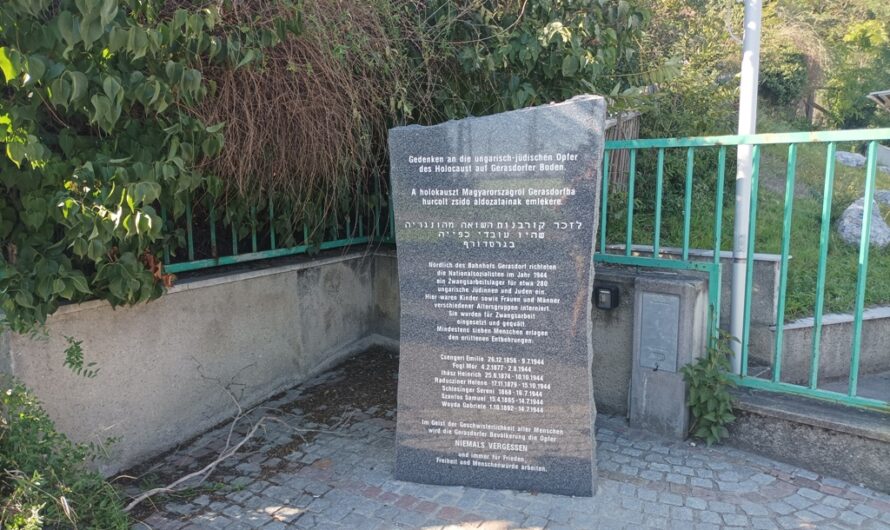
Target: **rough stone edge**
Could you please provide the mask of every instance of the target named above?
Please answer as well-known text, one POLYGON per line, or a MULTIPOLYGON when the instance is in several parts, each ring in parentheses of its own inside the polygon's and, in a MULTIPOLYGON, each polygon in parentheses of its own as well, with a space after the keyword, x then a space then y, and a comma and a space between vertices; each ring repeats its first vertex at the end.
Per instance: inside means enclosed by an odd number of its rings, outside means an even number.
POLYGON ((890 444, 882 441, 779 417, 775 414, 764 414, 759 411, 738 409, 736 419, 729 427, 730 435, 725 443, 739 449, 798 466, 821 475, 837 478, 890 494, 890 444))
MULTIPOLYGON (((366 259, 375 257, 379 255, 387 256, 388 255, 377 250, 353 250, 338 256, 333 256, 322 258, 314 258, 303 262, 272 266, 267 268, 229 273, 216 273, 211 275, 185 279, 168 289, 163 296, 240 281, 256 278, 315 268, 357 259, 366 259)), ((69 304, 60 306, 52 315, 63 315, 110 305, 106 300, 95 299, 77 304, 69 304)), ((0 364, 0 369, 4 365, 0 364)))
POLYGON ((890 417, 883 413, 857 409, 822 401, 815 401, 805 398, 786 395, 777 395, 745 389, 733 390, 733 404, 737 409, 750 413, 780 420, 803 424, 818 428, 851 435, 890 444, 890 417))
MULTIPOLYGON (((854 322, 855 318, 854 314, 844 313, 831 313, 823 316, 822 321, 823 326, 829 325, 846 324, 854 322)), ((865 309, 863 313, 863 321, 886 319, 890 317, 890 306, 882 306, 865 309)), ((814 327, 814 317, 806 317, 785 324, 782 329, 787 330, 804 329, 814 327)), ((776 326, 772 325, 769 330, 775 331, 776 326)))

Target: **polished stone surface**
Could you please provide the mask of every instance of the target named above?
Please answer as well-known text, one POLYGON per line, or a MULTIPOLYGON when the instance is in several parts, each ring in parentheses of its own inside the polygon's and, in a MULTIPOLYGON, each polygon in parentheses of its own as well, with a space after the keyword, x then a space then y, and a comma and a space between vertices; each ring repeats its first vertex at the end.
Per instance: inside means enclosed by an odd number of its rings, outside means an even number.
POLYGON ((411 126, 392 129, 389 138, 401 298, 401 350, 396 478, 424 483, 524 490, 591 496, 595 473, 592 423, 595 415, 591 390, 590 307, 593 241, 597 223, 605 115, 604 99, 583 95, 566 102, 427 127, 411 126))

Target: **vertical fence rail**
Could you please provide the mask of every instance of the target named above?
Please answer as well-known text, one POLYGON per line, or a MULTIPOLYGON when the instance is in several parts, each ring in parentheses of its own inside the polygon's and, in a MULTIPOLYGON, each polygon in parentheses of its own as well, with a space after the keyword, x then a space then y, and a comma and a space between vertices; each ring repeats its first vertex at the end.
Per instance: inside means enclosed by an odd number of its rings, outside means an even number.
POLYGON ((860 361, 862 326, 865 298, 865 292, 868 268, 872 215, 874 203, 877 157, 877 142, 871 141, 868 148, 865 190, 859 254, 857 273, 856 300, 854 314, 854 325, 850 366, 848 395, 852 397, 856 396, 860 361))
POLYGON ((216 209, 215 205, 210 207, 209 218, 210 239, 211 253, 211 257, 218 257, 217 239, 216 228, 216 209))
POLYGON ((685 183, 684 197, 683 226, 682 257, 683 261, 687 261, 689 257, 690 234, 691 228, 692 204, 693 179, 694 161, 694 147, 689 147, 687 151, 685 183))
POLYGON ((777 315, 773 364, 772 381, 777 382, 781 381, 783 337, 787 288, 788 266, 791 238, 793 204, 794 200, 794 190, 797 156, 797 144, 790 144, 788 149, 784 203, 780 266, 780 272, 777 302, 777 315))
POLYGON ((713 253, 713 261, 716 265, 720 263, 721 249, 724 197, 725 177, 727 150, 726 146, 721 146, 718 151, 716 192, 715 203, 715 216, 713 253))
POLYGON ((627 197, 627 218, 625 252, 625 256, 631 256, 632 249, 633 222, 635 201, 634 199, 635 187, 636 169, 637 149, 630 149, 629 171, 627 197))
POLYGON ((655 213, 653 243, 653 257, 658 258, 661 252, 661 230, 663 198, 664 163, 665 149, 659 148, 657 156, 656 182, 655 213))
POLYGON ((602 189, 601 206, 600 204, 601 214, 600 225, 599 229, 600 233, 600 253, 605 254, 606 248, 608 221, 608 206, 609 184, 610 179, 608 178, 609 172, 610 151, 605 150, 603 154, 603 166, 602 189))
POLYGON ((814 311, 814 322, 811 361, 809 380, 809 388, 814 391, 818 385, 819 366, 821 354, 822 321, 824 306, 825 285, 827 270, 827 262, 831 225, 831 210, 834 186, 835 168, 836 143, 832 142, 827 145, 826 155, 822 212, 819 251, 819 260, 817 268, 816 297, 814 311))

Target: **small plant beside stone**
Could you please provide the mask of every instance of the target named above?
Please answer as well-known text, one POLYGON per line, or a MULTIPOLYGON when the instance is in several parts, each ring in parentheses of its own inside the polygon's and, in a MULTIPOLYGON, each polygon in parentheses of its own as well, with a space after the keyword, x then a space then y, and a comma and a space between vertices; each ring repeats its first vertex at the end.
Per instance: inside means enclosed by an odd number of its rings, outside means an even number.
POLYGON ((735 386, 735 382, 727 376, 731 367, 729 360, 731 353, 730 342, 735 339, 722 332, 714 346, 709 348, 707 354, 696 362, 688 364, 682 368, 683 377, 689 387, 687 403, 691 410, 694 420, 689 430, 690 435, 695 438, 703 439, 709 446, 726 438, 729 434, 726 426, 736 419, 733 414, 729 389, 735 386))

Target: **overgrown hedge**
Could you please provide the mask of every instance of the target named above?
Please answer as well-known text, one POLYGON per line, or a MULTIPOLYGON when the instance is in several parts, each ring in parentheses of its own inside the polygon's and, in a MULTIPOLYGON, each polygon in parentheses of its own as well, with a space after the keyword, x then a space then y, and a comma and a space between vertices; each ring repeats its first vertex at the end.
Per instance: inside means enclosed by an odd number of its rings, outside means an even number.
POLYGON ((218 205, 232 224, 272 195, 290 202, 272 222, 316 225, 379 205, 386 197, 374 191, 386 176, 385 130, 396 123, 428 123, 560 100, 582 92, 609 93, 617 106, 642 94, 640 87, 664 80, 677 70, 674 63, 643 68, 636 48, 648 14, 624 0, 530 0, 526 1, 374 0, 343 9, 343 2, 271 0, 225 1, 202 5, 182 0, 12 0, 0 9, 0 65, 5 81, 0 108, 0 138, 7 154, 0 161, 0 307, 10 328, 22 333, 42 324, 60 303, 98 297, 116 304, 131 304, 156 298, 171 280, 159 265, 162 246, 179 247, 183 239, 180 220, 191 200, 218 205))
POLYGON ((128 517, 124 513, 122 496, 96 472, 88 468, 88 460, 97 454, 97 448, 72 442, 58 432, 37 399, 18 382, 4 374, 0 374, 0 526, 6 530, 38 530, 42 528, 72 528, 106 530, 123 530, 129 527, 128 517))

